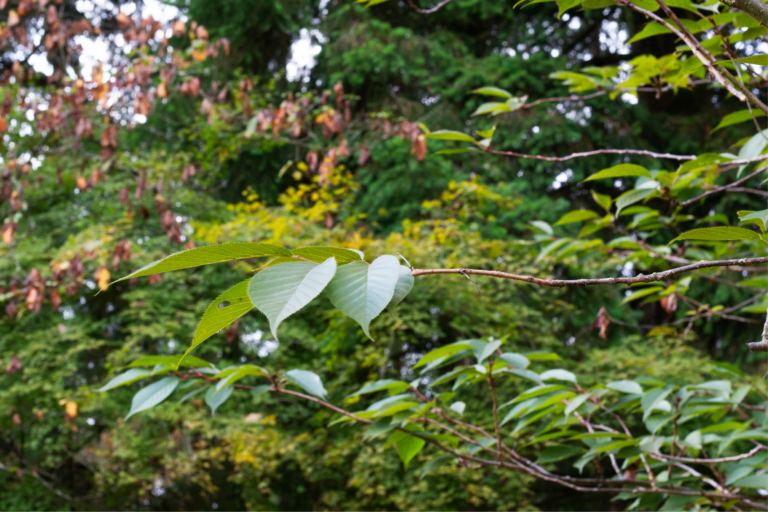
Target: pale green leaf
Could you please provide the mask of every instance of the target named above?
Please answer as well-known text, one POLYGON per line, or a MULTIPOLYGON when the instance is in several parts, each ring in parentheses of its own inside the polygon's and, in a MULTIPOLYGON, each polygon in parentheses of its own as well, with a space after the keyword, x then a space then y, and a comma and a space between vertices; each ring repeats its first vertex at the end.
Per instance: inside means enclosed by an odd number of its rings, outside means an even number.
MULTIPOLYGON (((277 339, 277 330, 281 322, 288 317, 301 309, 319 295, 332 280, 337 271, 337 265, 334 257, 329 257, 325 262, 319 265, 313 262, 301 262, 270 267, 257 274, 251 281, 248 288, 248 294, 252 303, 268 318, 273 336, 277 339)), ((367 266, 362 261, 356 264, 367 266)))
POLYGON ((575 384, 577 381, 576 376, 572 372, 562 369, 552 369, 544 372, 540 374, 541 381, 554 380, 568 381, 575 384))
POLYGON ((258 376, 264 376, 268 375, 268 372, 262 368, 251 365, 245 365, 240 369, 218 382, 215 389, 218 391, 227 386, 233 384, 237 381, 249 375, 258 376))
POLYGON ((567 406, 564 411, 565 416, 569 415, 576 410, 585 402, 589 399, 589 394, 583 394, 574 398, 567 406))
POLYGON ((746 109, 726 115, 717 126, 709 133, 713 133, 718 130, 728 126, 751 120, 753 115, 757 118, 760 117, 764 117, 766 114, 754 108, 752 111, 746 109))
POLYGON ((456 401, 458 402, 455 402, 450 405, 450 409, 456 412, 460 415, 463 416, 464 411, 466 407, 465 403, 460 401, 456 401))
POLYGON ((455 131, 445 130, 440 130, 426 135, 426 138, 440 140, 459 141, 475 143, 476 145, 477 141, 474 138, 464 133, 455 131))
POLYGON ((423 439, 418 438, 401 431, 396 431, 391 434, 387 445, 394 445, 395 448, 403 463, 405 468, 407 469, 409 462, 422 450, 426 443, 423 439))
POLYGON ((644 199, 654 193, 656 189, 648 188, 636 188, 623 194, 616 199, 616 208, 617 206, 616 216, 618 217, 622 209, 644 199))
POLYGON ((739 217, 742 222, 751 221, 758 221, 764 231, 768 229, 768 209, 758 211, 742 211, 738 212, 739 217))
POLYGON ((385 255, 378 258, 369 265, 362 262, 353 262, 339 268, 328 286, 328 295, 334 306, 359 323, 368 337, 372 339, 369 332, 370 322, 379 315, 392 299, 400 274, 400 264, 395 256, 385 255))
POLYGON ((672 391, 674 387, 668 386, 667 387, 654 389, 645 393, 641 399, 641 406, 644 412, 643 421, 646 421, 651 414, 656 408, 672 391))
POLYGON ((530 365, 530 361, 524 356, 520 354, 514 353, 502 353, 498 358, 508 364, 520 369, 525 369, 530 365))
POLYGON ((496 87, 490 86, 479 88, 472 91, 472 93, 476 94, 480 94, 494 96, 502 97, 508 99, 513 97, 513 95, 507 91, 496 87))
POLYGON ((211 386, 206 393, 205 398, 205 402, 211 409, 213 414, 215 414, 216 410, 230 397, 234 389, 233 385, 229 385, 220 389, 215 386, 211 386))
POLYGON ((593 211, 589 210, 576 210, 567 213, 560 218, 555 224, 555 226, 564 225, 583 221, 599 217, 599 215, 593 211))
POLYGON ((145 387, 136 393, 133 398, 131 408, 129 413, 125 418, 126 420, 137 413, 148 409, 157 405, 167 398, 176 388, 181 380, 175 377, 166 377, 158 381, 145 387))
POLYGON ((454 461, 455 457, 448 455, 441 455, 429 460, 423 467, 422 473, 420 479, 422 479, 428 474, 433 471, 454 461))
POLYGON ((152 370, 141 369, 137 368, 132 368, 110 380, 106 385, 96 390, 97 392, 101 392, 132 383, 145 377, 152 375, 152 370))
POLYGON ((300 387, 310 394, 318 397, 322 399, 326 397, 327 393, 319 376, 314 373, 307 371, 294 369, 286 372, 285 376, 288 381, 300 387))
POLYGON ((414 283, 414 278, 411 269, 401 264, 399 268, 399 273, 397 282, 394 291, 393 296, 387 307, 390 312, 394 311, 396 307, 409 293, 413 287, 414 283))
POLYGON ((290 252, 294 255, 302 257, 316 263, 322 263, 331 257, 335 258, 338 265, 342 265, 354 261, 358 261, 362 260, 362 252, 343 248, 319 246, 312 246, 294 249, 290 252))
POLYGON ((643 389, 637 382, 628 380, 624 380, 620 381, 616 381, 606 384, 606 388, 628 394, 643 394, 643 389))
POLYGON ((147 366, 166 365, 190 367, 206 367, 210 368, 213 365, 203 360, 195 357, 173 356, 145 356, 131 363, 128 368, 147 366))
POLYGON ((410 386, 406 383, 401 381, 390 379, 384 379, 369 383, 356 392, 348 396, 347 398, 365 394, 372 393, 383 390, 388 390, 392 393, 398 393, 403 391, 410 386))

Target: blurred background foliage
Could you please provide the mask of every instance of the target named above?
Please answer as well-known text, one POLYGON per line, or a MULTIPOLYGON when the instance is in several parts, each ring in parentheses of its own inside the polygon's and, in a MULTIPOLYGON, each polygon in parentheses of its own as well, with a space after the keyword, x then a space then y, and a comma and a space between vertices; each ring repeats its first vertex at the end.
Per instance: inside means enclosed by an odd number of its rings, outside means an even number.
MULTIPOLYGON (((471 155, 435 156, 442 145, 431 140, 427 157, 415 159, 410 139, 393 135, 402 119, 444 129, 461 129, 480 101, 467 93, 489 83, 534 99, 567 94, 567 89, 548 75, 586 62, 602 66, 645 53, 668 54, 675 40, 664 36, 625 46, 615 35, 642 25, 631 13, 611 9, 576 12, 556 20, 551 3, 513 10, 509 2, 458 0, 427 17, 394 0, 368 9, 346 0, 180 0, 172 3, 188 21, 204 25, 211 39, 227 38, 230 52, 186 68, 205 84, 235 89, 247 79, 252 109, 274 108, 288 98, 304 98, 314 105, 339 82, 351 104, 350 153, 341 153, 325 186, 304 161, 306 153, 340 144, 334 137, 307 137, 300 143, 252 130, 242 96, 214 114, 202 113, 196 96, 170 95, 130 130, 123 130, 104 180, 82 189, 76 179, 97 163, 98 141, 82 142, 75 157, 66 151, 46 158, 29 176, 40 180, 26 191, 14 243, 0 246, 0 298, 7 313, 0 318, 0 463, 0 507, 4 510, 56 509, 345 510, 610 509, 609 497, 571 493, 516 473, 441 469, 422 479, 417 469, 404 470, 395 452, 351 426, 326 427, 331 415, 312 404, 240 391, 213 415, 199 399, 155 409, 123 422, 138 383, 104 395, 94 390, 139 355, 183 353, 205 308, 221 291, 245 278, 260 262, 236 262, 117 284, 96 295, 100 285, 187 245, 256 240, 289 246, 320 244, 361 249, 371 255, 400 252, 417 267, 490 267, 516 273, 576 278, 622 272, 621 258, 534 262, 539 250, 526 242, 532 220, 556 221, 563 213, 593 202, 580 180, 622 160, 611 155, 560 163, 471 155), (49 282, 64 261, 75 278, 53 308, 47 295, 38 312, 10 298, 36 268, 49 282), (317 52, 312 68, 298 68, 294 58, 300 46, 317 52), (172 205, 172 219, 164 219, 159 205, 172 205), (181 175, 192 164, 195 177, 181 175)), ((384 314, 372 324, 373 342, 325 299, 316 301, 284 325, 280 342, 272 341, 265 319, 255 311, 199 348, 195 354, 223 366, 247 361, 274 369, 305 368, 320 373, 333 401, 343 403, 343 392, 376 378, 416 378, 412 366, 428 349, 468 337, 508 336, 511 351, 555 350, 582 374, 613 380, 646 375, 693 384, 724 372, 713 361, 735 364, 747 375, 765 372, 765 362, 743 350, 743 342, 759 339, 759 328, 712 319, 654 337, 637 325, 668 316, 657 304, 621 305, 622 289, 541 289, 523 284, 477 279, 480 293, 463 276, 422 277, 396 316, 384 314), (605 340, 591 326, 601 306, 626 325, 611 324, 605 340)), ((604 96, 585 104, 520 111, 500 118, 495 143, 511 150, 558 155, 601 147, 630 147, 685 154, 729 146, 750 132, 739 125, 708 135, 719 119, 740 106, 718 89, 699 89, 661 97, 641 92, 638 103, 604 96)), ((115 2, 103 12, 88 2, 62 1, 69 11, 107 29, 132 2, 115 2)), ((10 131, 3 140, 17 155, 42 145, 66 147, 66 139, 10 131)), ((740 300, 742 291, 712 282, 689 294, 707 305, 740 300)), ((759 207, 760 199, 726 195, 705 206, 713 214, 759 207)), ((183 31, 170 40, 178 52, 195 44, 183 31)), ((466 388, 462 401, 484 403, 488 398, 466 388)), ((7 80, 0 96, 18 95, 22 86, 7 80)), ((13 216, 7 202, 0 205, 0 217, 13 216)), ((476 120, 473 129, 489 128, 490 120, 476 120)), ((2 64, 7 70, 14 57, 6 52, 2 64)), ((667 163, 638 160, 651 169, 667 163)))

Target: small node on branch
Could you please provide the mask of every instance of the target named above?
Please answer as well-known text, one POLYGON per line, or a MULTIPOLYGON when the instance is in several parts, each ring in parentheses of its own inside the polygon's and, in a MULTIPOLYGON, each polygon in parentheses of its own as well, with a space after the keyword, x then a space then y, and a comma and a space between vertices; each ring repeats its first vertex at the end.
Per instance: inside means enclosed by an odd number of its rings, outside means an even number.
POLYGON ((752 352, 768 352, 768 308, 766 314, 766 322, 761 337, 763 341, 751 343, 747 343, 748 348, 752 352))

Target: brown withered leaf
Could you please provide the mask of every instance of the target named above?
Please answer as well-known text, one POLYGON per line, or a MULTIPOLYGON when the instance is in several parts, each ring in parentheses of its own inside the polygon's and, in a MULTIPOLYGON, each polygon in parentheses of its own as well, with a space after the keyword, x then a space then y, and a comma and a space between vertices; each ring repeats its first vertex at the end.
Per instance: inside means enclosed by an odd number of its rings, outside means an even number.
POLYGON ((22 368, 22 364, 20 359, 16 355, 12 355, 10 360, 6 368, 6 372, 9 374, 14 374, 22 368))
POLYGON ((602 339, 607 340, 607 329, 610 324, 610 320, 607 311, 604 306, 602 306, 598 312, 597 317, 593 322, 590 327, 593 329, 599 329, 599 335, 602 339))
POLYGON ((662 298, 660 302, 663 309, 668 313, 674 313, 677 309, 677 293, 673 293, 670 295, 662 298))

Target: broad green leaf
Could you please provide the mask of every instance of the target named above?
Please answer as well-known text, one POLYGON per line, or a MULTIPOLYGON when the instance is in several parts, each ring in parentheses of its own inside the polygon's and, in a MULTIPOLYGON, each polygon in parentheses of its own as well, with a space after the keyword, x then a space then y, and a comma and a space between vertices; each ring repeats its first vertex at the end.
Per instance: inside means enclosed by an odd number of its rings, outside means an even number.
POLYGON ((585 179, 584 182, 600 179, 609 178, 614 178, 634 176, 640 176, 650 178, 652 177, 648 170, 641 166, 633 164, 622 164, 603 170, 585 179))
POLYGON ((252 309, 253 305, 248 296, 247 291, 250 278, 234 286, 223 293, 208 306, 195 332, 192 343, 182 357, 182 361, 188 360, 187 354, 207 339, 229 325, 252 309))
POLYGON ((759 288, 768 288, 768 279, 760 278, 752 278, 737 283, 742 286, 745 286, 759 288))
POLYGON ((555 462, 579 455, 584 453, 584 449, 578 446, 566 445, 557 445, 548 447, 541 451, 535 463, 538 464, 543 464, 555 462))
POLYGON ((233 384, 237 381, 249 375, 258 376, 264 376, 268 375, 268 372, 262 368, 251 365, 245 365, 240 369, 224 378, 216 384, 216 390, 218 391, 227 386, 233 384))
POLYGON ((213 414, 215 414, 216 410, 230 397, 234 389, 233 385, 229 385, 218 390, 217 386, 211 386, 206 393, 205 398, 205 402, 211 409, 213 414))
POLYGON ((396 307, 409 293, 413 287, 414 283, 414 278, 411 269, 401 264, 399 268, 399 273, 397 282, 394 291, 393 296, 387 307, 387 308, 391 313, 396 307))
POLYGON ((646 198, 654 193, 656 189, 648 188, 636 188, 623 194, 616 199, 616 208, 617 206, 616 216, 618 217, 622 209, 646 198))
POLYGON ((744 488, 768 489, 768 473, 764 473, 762 474, 749 476, 738 480, 736 486, 744 488))
POLYGON ((398 393, 409 388, 408 384, 404 382, 391 379, 385 379, 366 384, 366 385, 356 392, 348 396, 347 398, 365 394, 372 393, 383 390, 388 390, 394 393, 398 393))
POLYGON ((234 260, 270 256, 291 256, 291 251, 281 247, 263 243, 231 243, 197 248, 173 254, 163 259, 150 264, 125 277, 118 279, 114 283, 133 278, 200 266, 234 260))
POLYGON ((456 458, 451 455, 441 455, 429 460, 426 464, 424 464, 420 479, 423 479, 426 475, 435 470, 452 462, 456 458))
POLYGON ((132 368, 110 380, 106 385, 96 390, 98 392, 106 391, 121 386, 126 385, 153 374, 152 370, 148 370, 136 368, 132 368))
POLYGON ((474 354, 477 359, 478 364, 482 364, 486 359, 496 352, 496 351, 501 345, 501 341, 487 342, 480 340, 471 340, 470 344, 472 347, 474 354))
POLYGON ((310 394, 318 397, 322 399, 325 399, 327 392, 323 386, 322 382, 319 376, 314 373, 307 371, 294 369, 286 372, 285 376, 288 381, 300 387, 310 394))
POLYGON ((721 380, 716 381, 710 381, 694 386, 693 389, 698 389, 712 391, 728 396, 732 391, 731 381, 721 380))
POLYGON ((520 354, 514 353, 503 353, 498 358, 508 364, 520 369, 525 369, 530 365, 530 361, 524 356, 520 354))
POLYGON ((674 388, 671 386, 667 386, 667 387, 655 389, 647 392, 641 397, 641 406, 644 412, 643 421, 647 420, 658 405, 671 393, 674 388))
MULTIPOLYGON (((319 295, 332 280, 337 271, 337 265, 334 257, 329 257, 324 263, 304 262, 269 267, 253 277, 248 288, 248 294, 252 303, 268 318, 273 336, 277 339, 277 330, 281 322, 288 317, 301 309, 319 295)), ((367 266, 360 262, 356 264, 367 266)))
POLYGON ((722 128, 743 122, 751 120, 753 115, 756 117, 764 117, 766 114, 754 108, 751 113, 748 109, 739 111, 726 115, 717 126, 709 133, 713 133, 722 128))
POLYGON ((759 234, 755 231, 743 228, 733 227, 713 227, 711 228, 701 228, 692 230, 684 233, 671 241, 670 244, 676 241, 683 240, 727 241, 734 240, 760 240, 759 234))
POLYGON ((394 446, 404 465, 405 469, 407 469, 409 462, 422 450, 426 443, 423 439, 418 438, 401 431, 394 431, 391 435, 388 441, 388 445, 394 445, 394 446))
POLYGON ((539 220, 534 220, 530 222, 530 225, 548 235, 553 235, 553 230, 551 226, 547 222, 539 220))
POLYGON ((477 144, 477 141, 472 137, 468 135, 461 132, 446 130, 440 130, 426 135, 426 138, 433 139, 441 140, 458 141, 469 142, 477 144))
POLYGON ((555 226, 564 225, 583 221, 599 217, 598 214, 593 211, 589 210, 576 210, 568 213, 561 217, 555 224, 555 226))
POLYGON ((633 36, 628 42, 629 44, 651 37, 662 34, 671 33, 671 30, 665 27, 659 23, 654 21, 645 25, 642 30, 633 36))
POLYGON ((257 397, 262 395, 270 391, 274 387, 270 384, 267 384, 263 385, 258 385, 251 389, 251 393, 253 397, 257 397))
POLYGON ((611 197, 607 195, 600 194, 594 191, 591 191, 591 194, 594 201, 606 211, 606 213, 610 212, 612 201, 611 197))
POLYGON ((369 332, 370 322, 379 315, 392 299, 400 274, 400 264, 395 256, 385 255, 378 258, 369 265, 362 262, 353 262, 339 268, 328 286, 328 295, 334 306, 359 323, 367 337, 372 339, 369 332))
POLYGON ((554 369, 543 372, 540 376, 542 381, 553 380, 570 381, 568 382, 577 383, 576 376, 572 372, 562 369, 554 369))
POLYGON ((128 367, 129 368, 145 366, 155 366, 159 364, 176 366, 193 367, 205 367, 209 368, 213 365, 203 360, 195 357, 175 356, 145 356, 131 363, 128 367))
POLYGON ((564 411, 565 416, 569 416, 573 412, 578 409, 581 405, 589 399, 589 394, 583 394, 574 398, 567 406, 564 411))
POLYGON ((768 230, 768 209, 764 210, 751 212, 747 211, 743 211, 738 212, 739 217, 742 222, 749 221, 749 220, 758 221, 764 231, 768 230))
POLYGON ((558 7, 558 19, 560 19, 565 12, 570 9, 578 6, 581 4, 581 0, 556 0, 558 7))
POLYGON ((294 249, 290 252, 294 255, 302 257, 316 263, 322 263, 333 257, 338 265, 342 265, 354 261, 361 261, 362 257, 360 252, 343 248, 319 246, 306 247, 294 249))
MULTIPOLYGON (((763 151, 768 143, 766 139, 768 136, 768 129, 765 129, 751 137, 741 148, 738 155, 739 159, 750 159, 759 156, 763 151)), ((737 176, 740 176, 741 172, 747 167, 743 165, 739 167, 737 176)))
POLYGON ((636 382, 628 380, 623 380, 621 381, 616 381, 606 384, 607 388, 623 393, 640 395, 643 394, 643 390, 641 386, 636 382))
POLYGON ((503 373, 508 373, 536 382, 541 383, 542 381, 540 375, 530 370, 524 369, 518 369, 514 368, 512 369, 505 369, 503 373))
MULTIPOLYGON (((728 478, 725 483, 727 485, 731 485, 736 482, 745 477, 755 472, 755 468, 747 465, 739 465, 729 474, 728 478)), ((768 481, 766 481, 766 485, 768 485, 768 481)))
POLYGON ((472 93, 502 97, 506 99, 512 98, 514 96, 507 91, 496 87, 490 86, 479 88, 472 91, 472 93))
POLYGON ((505 109, 506 107, 507 112, 509 109, 506 103, 500 102, 488 102, 480 105, 471 115, 473 117, 493 112, 500 109, 505 109))
POLYGON ((167 398, 176 388, 181 380, 175 377, 166 377, 158 381, 145 387, 136 393, 133 398, 131 408, 129 413, 125 418, 126 420, 137 413, 148 409, 157 405, 167 398))
POLYGON ((768 55, 764 54, 759 55, 755 55, 726 61, 723 62, 737 62, 747 64, 752 64, 762 66, 768 66, 768 55))

